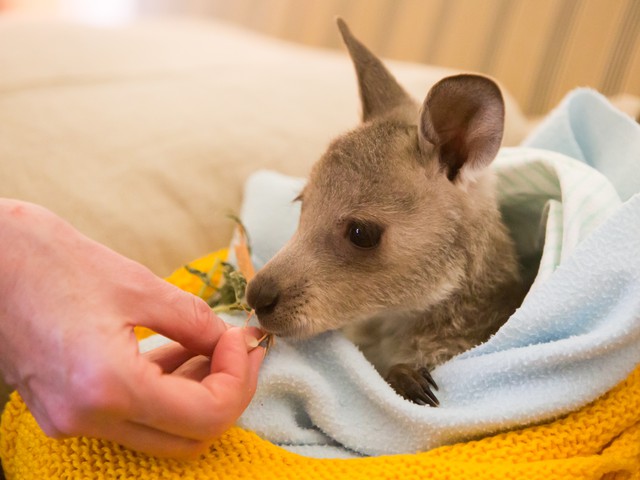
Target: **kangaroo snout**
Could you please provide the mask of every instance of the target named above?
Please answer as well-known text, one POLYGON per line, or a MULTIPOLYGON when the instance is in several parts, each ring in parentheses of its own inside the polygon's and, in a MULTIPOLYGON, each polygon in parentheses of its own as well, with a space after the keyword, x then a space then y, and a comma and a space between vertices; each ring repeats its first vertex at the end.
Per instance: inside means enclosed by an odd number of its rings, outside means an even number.
POLYGON ((263 267, 249 283, 246 290, 245 299, 248 304, 255 312, 261 327, 268 332, 282 337, 307 338, 316 333, 327 330, 326 326, 318 326, 308 321, 308 307, 315 295, 310 290, 311 285, 306 275, 293 265, 300 262, 293 260, 298 255, 285 255, 281 253, 263 267))
POLYGON ((280 298, 280 289, 278 284, 271 276, 258 274, 249 284, 246 291, 246 300, 250 307, 254 309, 261 325, 267 330, 272 333, 279 333, 276 318, 274 314, 280 298))

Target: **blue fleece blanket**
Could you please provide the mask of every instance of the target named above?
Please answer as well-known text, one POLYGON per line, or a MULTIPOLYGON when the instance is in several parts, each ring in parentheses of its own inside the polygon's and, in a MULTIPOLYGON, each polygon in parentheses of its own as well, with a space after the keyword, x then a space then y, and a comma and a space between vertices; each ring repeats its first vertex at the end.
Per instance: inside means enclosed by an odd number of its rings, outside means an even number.
MULTIPOLYGON (((240 420, 240 425, 279 445, 307 456, 326 457, 411 453, 556 418, 595 400, 626 377, 640 362, 640 194, 640 128, 593 91, 581 90, 572 93, 540 126, 522 148, 504 149, 495 163, 503 212, 533 285, 522 306, 489 341, 440 365, 432 374, 439 385, 440 408, 420 407, 397 396, 354 345, 337 332, 329 332, 302 343, 279 339, 264 363, 256 396, 240 420)), ((283 245, 296 228, 298 205, 290 203, 305 182, 269 172, 258 172, 248 182, 242 216, 252 238, 256 265, 261 266, 283 245)))

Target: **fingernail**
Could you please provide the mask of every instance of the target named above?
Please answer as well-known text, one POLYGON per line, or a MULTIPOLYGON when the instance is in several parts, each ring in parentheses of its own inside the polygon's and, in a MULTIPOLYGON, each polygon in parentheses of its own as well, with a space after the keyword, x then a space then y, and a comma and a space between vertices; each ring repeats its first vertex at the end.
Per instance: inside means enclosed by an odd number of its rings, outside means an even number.
POLYGON ((245 331, 244 336, 245 342, 249 351, 253 350, 254 348, 258 347, 259 343, 258 339, 256 338, 252 335, 245 331))

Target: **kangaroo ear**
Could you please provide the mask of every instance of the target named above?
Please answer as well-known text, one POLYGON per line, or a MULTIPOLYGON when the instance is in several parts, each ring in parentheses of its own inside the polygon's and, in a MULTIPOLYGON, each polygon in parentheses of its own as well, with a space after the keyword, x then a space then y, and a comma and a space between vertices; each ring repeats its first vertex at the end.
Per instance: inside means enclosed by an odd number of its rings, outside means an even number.
POLYGON ((374 117, 382 115, 402 106, 411 106, 415 116, 415 103, 398 83, 391 73, 387 70, 383 63, 358 40, 353 36, 347 25, 342 18, 337 18, 336 21, 355 67, 357 76, 362 107, 362 120, 367 121, 374 117))
POLYGON ((445 78, 433 86, 426 97, 421 112, 419 129, 420 145, 424 155, 430 155, 435 147, 440 162, 450 180, 463 182, 473 178, 474 173, 490 164, 497 154, 502 139, 504 123, 504 102, 499 87, 490 79, 476 75, 460 75, 445 78))

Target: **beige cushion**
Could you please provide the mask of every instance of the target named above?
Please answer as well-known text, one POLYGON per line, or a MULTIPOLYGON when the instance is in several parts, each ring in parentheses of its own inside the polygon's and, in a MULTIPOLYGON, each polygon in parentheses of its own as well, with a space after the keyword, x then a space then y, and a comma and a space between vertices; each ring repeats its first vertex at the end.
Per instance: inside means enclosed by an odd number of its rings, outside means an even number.
MULTIPOLYGON (((332 137, 357 124, 359 107, 354 73, 346 54, 294 46, 213 22, 148 23, 117 29, 99 29, 59 23, 46 23, 3 18, 0 27, 0 196, 19 198, 45 205, 64 217, 88 235, 164 275, 185 262, 228 243, 233 225, 224 215, 239 210, 244 179, 258 168, 272 168, 291 175, 305 175, 332 137)), ((449 72, 441 69, 394 63, 391 68, 416 97, 422 99, 430 85, 449 72)), ((505 144, 515 144, 523 137, 527 124, 512 100, 508 98, 508 125, 505 144)))

